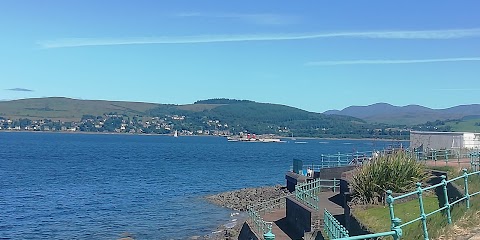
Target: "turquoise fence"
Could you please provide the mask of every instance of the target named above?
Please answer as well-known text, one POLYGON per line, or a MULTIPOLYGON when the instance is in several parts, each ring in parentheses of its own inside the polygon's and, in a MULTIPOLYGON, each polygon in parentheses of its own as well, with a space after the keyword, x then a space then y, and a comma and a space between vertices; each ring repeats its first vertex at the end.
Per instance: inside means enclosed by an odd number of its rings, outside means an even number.
POLYGON ((387 201, 390 213, 391 229, 393 231, 352 237, 336 238, 332 238, 339 240, 369 239, 384 236, 392 236, 395 240, 402 238, 402 228, 410 224, 420 221, 423 229, 423 239, 428 240, 429 236, 427 222, 428 217, 441 212, 445 214, 448 224, 452 224, 451 211, 452 206, 461 202, 465 202, 467 210, 470 206, 470 198, 480 193, 480 191, 473 193, 469 193, 468 186, 468 180, 471 175, 479 175, 480 171, 475 171, 468 174, 465 168, 462 175, 447 181, 446 176, 442 175, 442 181, 437 184, 423 188, 421 187, 421 183, 416 183, 416 190, 396 197, 392 197, 392 191, 387 191, 387 201), (395 217, 394 202, 397 200, 409 197, 415 195, 418 197, 419 205, 419 216, 412 220, 402 224, 400 219, 395 217), (445 205, 431 212, 425 212, 423 201, 423 193, 430 190, 434 190, 437 188, 441 188, 443 195, 438 197, 443 197, 444 204, 445 205), (463 179, 464 189, 464 196, 450 203, 447 188, 447 184, 463 179))
POLYGON ((299 174, 306 175, 307 169, 309 168, 314 171, 318 172, 322 169, 342 166, 351 165, 360 165, 364 162, 370 160, 375 157, 385 153, 385 151, 381 152, 377 151, 367 151, 365 152, 344 153, 330 154, 322 154, 319 160, 314 163, 303 164, 303 161, 294 159, 293 165, 289 170, 299 174))
POLYGON ((252 224, 252 226, 259 235, 259 237, 262 237, 264 233, 265 234, 270 232, 271 234, 272 224, 274 223, 264 221, 260 213, 250 208, 246 211, 248 211, 250 223, 252 224))
POLYGON ((318 194, 322 188, 331 188, 335 192, 340 186, 340 181, 336 179, 331 180, 327 179, 316 179, 309 182, 295 185, 295 195, 296 199, 305 205, 314 209, 319 210, 319 199, 318 194))
POLYGON ((435 165, 443 163, 447 166, 449 162, 455 162, 459 164, 459 165, 467 159, 469 159, 471 167, 475 171, 480 170, 479 168, 480 156, 480 152, 466 149, 443 149, 441 150, 431 149, 427 152, 419 151, 407 151, 411 154, 419 161, 434 161, 435 165))
POLYGON ((391 236, 396 240, 400 238, 396 236, 401 236, 402 232, 401 228, 399 227, 400 221, 399 219, 394 219, 396 225, 391 228, 395 230, 387 232, 357 236, 349 237, 348 230, 344 227, 325 209, 324 212, 324 231, 328 237, 328 239, 334 240, 341 239, 355 240, 376 239, 380 237, 391 236))
POLYGON ((337 219, 335 219, 333 215, 325 209, 324 210, 324 230, 326 233, 329 239, 335 239, 349 237, 348 232, 348 230, 339 223, 337 219))
POLYGON ((294 165, 289 169, 299 174, 306 175, 308 168, 316 172, 321 171, 321 169, 343 166, 350 165, 361 165, 366 162, 378 157, 390 154, 396 151, 401 150, 413 155, 418 161, 434 161, 435 165, 445 163, 446 166, 450 162, 456 162, 460 165, 465 159, 469 159, 471 168, 475 171, 480 170, 480 152, 466 149, 457 149, 439 150, 431 149, 427 152, 419 151, 414 151, 407 149, 385 149, 381 151, 369 151, 349 153, 325 154, 321 155, 320 160, 310 163, 304 163, 300 160, 294 160, 294 165))
POLYGON ((248 207, 247 210, 249 216, 249 220, 252 226, 259 235, 260 238, 264 237, 265 234, 269 234, 272 235, 271 231, 273 222, 264 221, 263 217, 266 213, 278 208, 282 208, 285 207, 286 201, 286 197, 294 195, 290 194, 285 196, 284 196, 254 205, 248 207))

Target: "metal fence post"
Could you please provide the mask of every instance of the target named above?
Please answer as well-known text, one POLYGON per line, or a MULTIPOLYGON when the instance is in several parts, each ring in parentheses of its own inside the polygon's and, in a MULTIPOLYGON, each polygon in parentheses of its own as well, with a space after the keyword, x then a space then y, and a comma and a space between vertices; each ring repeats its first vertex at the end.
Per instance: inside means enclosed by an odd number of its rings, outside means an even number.
POLYGON ((475 170, 473 163, 473 157, 471 152, 469 155, 470 159, 470 163, 471 167, 473 170, 474 172, 475 170))
POLYGON ((423 200, 422 194, 423 190, 421 187, 421 183, 417 182, 419 183, 416 183, 417 189, 417 193, 419 201, 420 213, 421 220, 424 233, 424 240, 429 240, 427 226, 426 221, 426 217, 424 209, 423 200))
POLYGON ((337 166, 340 166, 341 157, 340 154, 342 153, 338 152, 337 166))
POLYGON ((263 234, 264 240, 275 240, 275 236, 272 232, 272 227, 270 223, 267 228, 268 228, 268 232, 267 232, 263 234))
POLYGON ((392 221, 394 226, 393 226, 391 230, 395 231, 395 235, 393 235, 393 239, 396 240, 402 239, 401 238, 403 234, 403 232, 402 230, 399 226, 401 223, 401 219, 399 218, 394 218, 392 221))
POLYGON ((325 155, 321 154, 321 167, 323 170, 324 166, 324 156, 325 155))
POLYGON ((460 152, 458 153, 457 154, 457 160, 459 166, 460 164, 460 158, 461 152, 460 152))
POLYGON ((443 190, 444 194, 445 202, 444 206, 446 207, 447 215, 448 224, 452 224, 451 213, 450 209, 451 207, 449 203, 448 196, 447 186, 446 177, 447 176, 443 175, 440 177, 442 178, 443 190))
POLYGON ((391 223, 391 228, 393 228, 395 227, 394 222, 395 217, 394 214, 394 208, 393 206, 394 200, 392 196, 392 192, 391 190, 387 190, 387 195, 388 195, 386 200, 389 206, 389 210, 391 223))
POLYGON ((445 157, 446 165, 448 165, 448 150, 445 150, 445 157))
POLYGON ((333 180, 333 191, 335 194, 336 190, 336 183, 337 181, 335 177, 333 180))
POLYGON ((466 201, 466 206, 468 210, 470 207, 470 196, 468 190, 468 178, 467 169, 463 169, 464 184, 464 188, 466 201))

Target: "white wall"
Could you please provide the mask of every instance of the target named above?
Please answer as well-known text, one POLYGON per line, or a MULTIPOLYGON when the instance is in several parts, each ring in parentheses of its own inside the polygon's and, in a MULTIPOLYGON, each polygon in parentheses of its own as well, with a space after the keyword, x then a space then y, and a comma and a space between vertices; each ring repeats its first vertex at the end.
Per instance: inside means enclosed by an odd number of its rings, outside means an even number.
POLYGON ((467 148, 472 149, 476 148, 480 148, 480 134, 478 133, 464 133, 464 147, 467 148))

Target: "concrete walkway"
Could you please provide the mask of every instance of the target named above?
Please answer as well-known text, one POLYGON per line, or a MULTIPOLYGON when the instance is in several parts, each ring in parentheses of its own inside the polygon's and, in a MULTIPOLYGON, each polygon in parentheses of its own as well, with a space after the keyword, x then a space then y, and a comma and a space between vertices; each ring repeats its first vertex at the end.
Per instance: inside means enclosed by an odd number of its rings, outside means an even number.
POLYGON ((275 236, 275 240, 288 240, 292 239, 289 235, 282 230, 277 224, 280 221, 286 216, 286 210, 285 208, 281 208, 264 215, 264 220, 268 222, 273 222, 272 227, 272 232, 275 236))
POLYGON ((449 159, 447 163, 445 160, 440 160, 435 161, 433 160, 423 161, 421 162, 425 162, 427 166, 449 166, 460 169, 467 168, 467 169, 471 167, 470 160, 469 158, 464 158, 460 159, 449 159))
MULTIPOLYGON (((268 222, 273 222, 272 228, 272 232, 275 236, 275 240, 291 240, 300 239, 304 236, 297 235, 294 230, 289 227, 289 224, 286 223, 286 208, 279 208, 267 213, 263 217, 263 219, 268 222)), ((319 210, 318 210, 322 220, 323 220, 324 211, 325 207, 333 216, 339 215, 343 215, 344 211, 341 205, 341 197, 339 193, 329 192, 322 192, 318 195, 320 204, 319 210)))

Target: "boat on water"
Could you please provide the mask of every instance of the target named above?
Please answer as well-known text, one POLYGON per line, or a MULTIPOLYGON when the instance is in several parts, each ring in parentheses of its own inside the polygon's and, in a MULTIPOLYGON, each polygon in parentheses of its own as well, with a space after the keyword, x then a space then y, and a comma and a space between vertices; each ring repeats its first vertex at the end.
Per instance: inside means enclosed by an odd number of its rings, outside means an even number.
POLYGON ((269 136, 262 136, 258 137, 254 134, 247 134, 245 135, 237 136, 227 137, 227 141, 230 142, 256 142, 275 143, 282 143, 286 141, 282 141, 280 138, 276 138, 269 136))
POLYGON ((178 131, 176 129, 173 136, 175 137, 178 137, 178 131))

